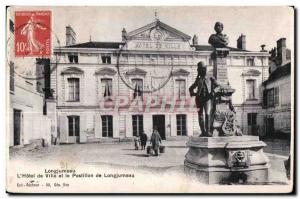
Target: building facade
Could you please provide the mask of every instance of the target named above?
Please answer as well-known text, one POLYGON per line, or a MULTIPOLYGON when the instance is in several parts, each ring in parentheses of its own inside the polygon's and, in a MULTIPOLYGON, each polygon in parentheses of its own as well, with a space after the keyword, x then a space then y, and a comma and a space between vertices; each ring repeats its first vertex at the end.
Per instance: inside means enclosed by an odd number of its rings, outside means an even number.
MULTIPOLYGON (((197 63, 201 61, 205 62, 208 68, 208 76, 212 76, 213 63, 210 56, 214 48, 208 45, 199 45, 197 36, 192 37, 156 19, 154 22, 127 33, 123 28, 121 42, 97 42, 91 41, 83 43, 76 43, 76 33, 70 26, 66 26, 66 46, 55 49, 54 54, 60 58, 52 60, 51 87, 54 91, 54 96, 56 103, 58 134, 61 143, 69 143, 97 141, 101 139, 112 138, 122 139, 136 137, 142 130, 150 136, 155 126, 163 139, 171 140, 183 136, 191 136, 200 134, 197 111, 194 104, 194 99, 189 96, 188 88, 194 82, 197 75, 197 63)), ((253 52, 246 50, 246 35, 241 35, 237 41, 238 48, 231 48, 227 59, 229 84, 236 90, 231 100, 236 109, 238 121, 244 133, 251 135, 260 135, 264 129, 262 103, 262 82, 268 79, 268 63, 269 53, 265 51, 253 52)))
POLYGON ((9 48, 7 63, 7 71, 6 69, 8 79, 7 82, 9 82, 7 91, 9 92, 8 99, 8 105, 7 110, 9 123, 8 130, 8 146, 23 146, 34 142, 51 144, 51 119, 46 114, 45 97, 41 83, 35 78, 26 78, 36 76, 33 74, 37 71, 35 58, 27 57, 18 58, 14 57, 13 45, 14 43, 14 29, 15 31, 13 17, 7 19, 9 28, 7 28, 8 32, 7 34, 8 38, 8 50, 9 48))
POLYGON ((291 104, 292 100, 291 79, 291 51, 286 48, 286 38, 282 38, 277 41, 277 47, 272 49, 271 53, 270 62, 270 75, 268 79, 263 83, 264 89, 264 94, 263 107, 266 111, 264 120, 266 129, 265 132, 267 137, 290 137, 291 131, 291 104))

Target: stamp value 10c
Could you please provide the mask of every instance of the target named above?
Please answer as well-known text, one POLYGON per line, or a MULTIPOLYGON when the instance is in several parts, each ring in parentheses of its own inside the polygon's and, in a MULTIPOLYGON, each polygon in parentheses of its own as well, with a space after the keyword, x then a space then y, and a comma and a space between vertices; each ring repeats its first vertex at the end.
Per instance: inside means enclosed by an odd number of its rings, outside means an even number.
POLYGON ((51 53, 51 11, 15 11, 15 40, 14 44, 15 48, 15 57, 50 57, 51 53))

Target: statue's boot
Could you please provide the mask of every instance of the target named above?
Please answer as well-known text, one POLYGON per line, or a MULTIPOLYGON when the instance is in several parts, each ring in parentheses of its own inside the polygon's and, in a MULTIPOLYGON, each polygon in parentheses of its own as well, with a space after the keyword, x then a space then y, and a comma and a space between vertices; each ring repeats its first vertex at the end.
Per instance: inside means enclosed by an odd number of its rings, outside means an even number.
POLYGON ((205 122, 206 136, 211 137, 212 135, 211 131, 210 118, 208 114, 205 114, 205 122))
POLYGON ((206 131, 204 122, 202 114, 200 114, 199 112, 198 117, 199 115, 198 120, 201 131, 200 137, 206 137, 207 135, 206 136, 206 131))

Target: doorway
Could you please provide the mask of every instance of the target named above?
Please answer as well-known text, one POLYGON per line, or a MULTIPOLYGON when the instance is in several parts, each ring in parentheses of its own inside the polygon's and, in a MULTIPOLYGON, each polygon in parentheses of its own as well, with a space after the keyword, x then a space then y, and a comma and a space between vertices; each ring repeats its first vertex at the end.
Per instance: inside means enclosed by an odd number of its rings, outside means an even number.
POLYGON ((14 134, 14 146, 19 145, 21 145, 21 129, 22 131, 21 127, 22 111, 20 110, 14 109, 13 112, 13 118, 14 134))
POLYGON ((165 130, 165 115, 153 115, 153 130, 155 126, 156 127, 162 139, 164 140, 166 139, 165 130))

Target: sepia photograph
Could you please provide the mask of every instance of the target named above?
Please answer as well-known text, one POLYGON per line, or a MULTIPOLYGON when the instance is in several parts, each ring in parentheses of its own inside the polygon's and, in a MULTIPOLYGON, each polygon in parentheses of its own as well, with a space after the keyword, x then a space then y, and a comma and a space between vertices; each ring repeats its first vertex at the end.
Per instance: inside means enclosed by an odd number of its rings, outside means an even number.
POLYGON ((11 193, 47 193, 166 194, 179 193, 183 194, 228 193, 290 193, 294 191, 295 175, 294 165, 295 151, 294 121, 295 100, 295 8, 290 6, 93 6, 6 6, 6 50, 5 54, 6 104, 6 192, 11 193))

